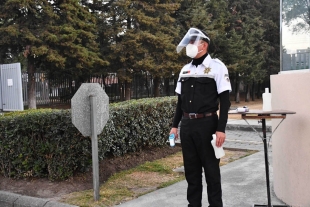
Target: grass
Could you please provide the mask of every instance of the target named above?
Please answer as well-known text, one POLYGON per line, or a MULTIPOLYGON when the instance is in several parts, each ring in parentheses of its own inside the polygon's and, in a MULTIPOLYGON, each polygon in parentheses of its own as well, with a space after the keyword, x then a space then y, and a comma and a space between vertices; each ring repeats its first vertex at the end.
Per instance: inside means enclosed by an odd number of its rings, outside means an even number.
MULTIPOLYGON (((185 179, 184 173, 175 172, 174 169, 183 166, 183 162, 182 151, 165 158, 159 159, 152 162, 147 162, 135 168, 117 173, 110 177, 105 183, 100 186, 100 200, 95 203, 93 195, 93 190, 82 191, 69 194, 63 197, 60 201, 66 203, 83 207, 109 207, 131 200, 160 188, 163 188, 185 179)), ((225 150, 226 155, 221 160, 221 166, 255 153, 257 151, 243 150, 225 150)))

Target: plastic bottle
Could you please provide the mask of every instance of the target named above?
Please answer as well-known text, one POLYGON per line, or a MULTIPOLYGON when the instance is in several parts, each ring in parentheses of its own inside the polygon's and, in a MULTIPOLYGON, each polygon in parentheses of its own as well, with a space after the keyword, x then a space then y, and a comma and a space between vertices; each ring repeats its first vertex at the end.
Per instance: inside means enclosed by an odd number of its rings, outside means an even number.
POLYGON ((173 147, 175 146, 175 135, 174 134, 170 134, 169 137, 170 146, 173 147))
POLYGON ((269 94, 269 88, 265 88, 265 94, 264 92, 262 96, 263 102, 263 111, 271 111, 272 109, 271 104, 271 100, 272 96, 270 92, 269 94))
POLYGON ((216 158, 219 159, 225 155, 225 154, 224 150, 222 146, 221 147, 217 147, 216 144, 216 136, 214 133, 212 136, 213 138, 211 142, 212 146, 213 146, 216 158))

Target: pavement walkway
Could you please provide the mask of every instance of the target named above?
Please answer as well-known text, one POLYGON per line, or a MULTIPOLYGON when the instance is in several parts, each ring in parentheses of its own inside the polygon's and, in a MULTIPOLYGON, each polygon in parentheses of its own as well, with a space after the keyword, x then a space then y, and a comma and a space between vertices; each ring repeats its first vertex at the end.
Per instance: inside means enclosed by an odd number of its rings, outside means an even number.
MULTIPOLYGON (((267 206, 268 202, 267 195, 266 178, 263 146, 261 128, 261 124, 256 120, 249 120, 248 123, 243 120, 229 120, 227 125, 226 134, 227 137, 224 145, 224 149, 241 149, 258 150, 259 152, 228 164, 221 167, 223 198, 223 203, 225 207, 253 207, 255 204, 261 206, 267 206), (253 128, 257 131, 256 133, 253 128)), ((142 196, 136 199, 114 206, 117 207, 176 207, 187 206, 186 193, 187 185, 187 181, 182 181, 168 187, 160 189, 142 196)), ((273 176, 272 165, 269 165, 270 174, 271 196, 271 203, 275 206, 287 206, 282 201, 277 198, 273 190, 273 176)), ((271 121, 266 121, 267 129, 268 148, 269 158, 269 163, 272 163, 271 150, 271 140, 269 139, 271 134, 271 121)), ((204 189, 203 194, 202 207, 208 207, 206 188, 206 183, 203 181, 204 189)), ((181 171, 185 169, 180 168, 181 171)))
MULTIPOLYGON (((255 205, 253 204, 267 205, 267 196, 266 179, 263 146, 261 138, 261 123, 258 123, 257 120, 249 120, 251 127, 243 120, 228 120, 226 132, 226 141, 224 145, 224 149, 243 149, 258 150, 259 152, 228 164, 221 167, 223 195, 224 207, 250 207, 255 205), (257 131, 256 133, 253 128, 257 131)), ((160 189, 142 196, 138 198, 115 206, 116 207, 183 207, 187 206, 186 193, 187 184, 186 181, 182 181, 168 187, 160 189)), ((74 207, 71 205, 65 204, 34 197, 24 196, 8 192, 0 191, 0 207, 6 207, 10 206, 19 207, 74 207)), ((278 206, 286 206, 279 200, 274 193, 272 183, 272 165, 269 165, 270 172, 271 198, 272 204, 278 206)), ((203 203, 202 207, 207 207, 208 205, 206 189, 206 185, 204 181, 203 203)), ((269 147, 269 163, 272 163, 271 150, 272 140, 268 139, 269 147)), ((270 135, 271 127, 270 121, 267 121, 267 139, 270 135)))
MULTIPOLYGON (((263 205, 267 205, 267 191, 265 177, 264 155, 263 151, 261 151, 252 155, 230 163, 221 167, 223 196, 223 203, 225 207, 250 207, 256 204, 263 205)), ((187 181, 182 181, 168 187, 160 189, 127 202, 116 206, 117 207, 159 207, 157 206, 166 207, 186 207, 188 203, 186 199, 186 195, 187 181)), ((276 197, 272 190, 271 199, 273 205, 280 205, 285 204, 276 197)), ((203 201, 202 207, 207 207, 208 205, 206 189, 206 185, 204 181, 203 201)), ((272 171, 271 169, 270 177, 272 177, 272 171)))

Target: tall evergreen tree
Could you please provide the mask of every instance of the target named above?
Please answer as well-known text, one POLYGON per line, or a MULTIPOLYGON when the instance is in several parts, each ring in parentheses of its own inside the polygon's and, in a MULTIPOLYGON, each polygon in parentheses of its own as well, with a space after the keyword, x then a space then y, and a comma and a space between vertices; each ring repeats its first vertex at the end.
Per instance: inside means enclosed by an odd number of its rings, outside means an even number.
POLYGON ((261 0, 261 14, 263 21, 263 27, 265 30, 262 39, 266 44, 263 49, 265 50, 264 57, 265 61, 262 66, 262 67, 266 69, 266 75, 264 79, 265 87, 270 87, 270 75, 279 73, 280 67, 280 32, 279 34, 280 28, 280 4, 278 0, 261 0))
POLYGON ((24 1, 6 0, 0 10, 0 17, 3 23, 0 29, 0 47, 15 54, 22 52, 27 61, 28 83, 28 104, 29 108, 36 108, 34 73, 39 69, 58 76, 65 74, 73 76, 82 77, 91 73, 94 69, 107 64, 100 56, 98 52, 98 46, 96 42, 96 23, 91 13, 76 0, 71 0, 63 1, 57 0, 53 1, 45 0, 40 1, 32 0, 24 1))
MULTIPOLYGON (((110 28, 108 32, 111 38, 111 50, 110 59, 113 64, 111 67, 118 72, 119 79, 124 82, 126 90, 126 100, 130 99, 130 91, 133 74, 143 71, 152 74, 155 79, 155 82, 160 78, 172 74, 176 67, 175 54, 174 55, 175 47, 173 40, 178 30, 170 27, 174 21, 170 14, 174 12, 178 6, 177 1, 161 1, 157 0, 147 1, 136 1, 122 0, 113 2, 109 10, 110 17, 109 22, 110 28)), ((158 96, 158 88, 155 83, 155 91, 154 96, 158 96)))
MULTIPOLYGON (((266 64, 268 56, 268 50, 270 42, 265 39, 266 29, 266 20, 262 14, 263 5, 261 1, 243 0, 239 0, 237 1, 230 1, 229 6, 232 16, 231 29, 241 36, 243 41, 241 52, 242 55, 240 59, 236 59, 237 64, 235 77, 236 77, 236 87, 238 90, 239 81, 243 82, 245 86, 247 91, 250 92, 250 86, 254 83, 262 82, 267 76, 267 71, 266 64)), ((239 102, 239 95, 237 90, 236 98, 236 102, 239 102)), ((246 101, 249 101, 249 94, 247 92, 246 101)))

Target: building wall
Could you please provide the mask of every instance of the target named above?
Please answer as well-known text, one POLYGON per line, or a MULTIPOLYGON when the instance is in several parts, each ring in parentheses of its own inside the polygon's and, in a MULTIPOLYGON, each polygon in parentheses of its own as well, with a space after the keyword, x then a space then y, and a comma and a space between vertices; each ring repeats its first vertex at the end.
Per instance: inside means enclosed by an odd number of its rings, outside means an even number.
MULTIPOLYGON (((293 115, 288 115, 275 132, 272 137, 272 157, 274 188, 275 193, 279 199, 294 207, 310 207, 310 70, 306 70, 303 72, 289 73, 285 73, 271 76, 272 109, 280 109, 294 111, 297 113, 293 115)), ((276 119, 272 119, 272 129, 275 129, 280 120, 276 119)))

